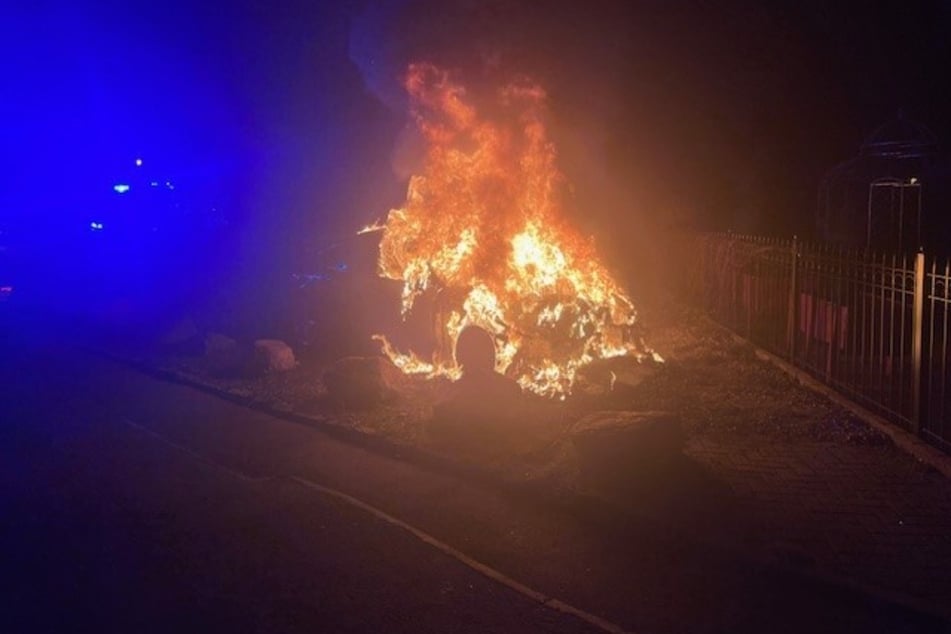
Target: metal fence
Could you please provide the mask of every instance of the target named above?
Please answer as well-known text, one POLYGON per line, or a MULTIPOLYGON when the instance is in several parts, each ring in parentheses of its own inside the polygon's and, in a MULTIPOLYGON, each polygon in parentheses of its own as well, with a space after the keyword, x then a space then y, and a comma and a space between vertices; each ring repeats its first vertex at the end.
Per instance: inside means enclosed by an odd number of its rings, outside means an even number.
POLYGON ((697 237, 697 246, 689 251, 695 259, 688 268, 688 291, 719 322, 806 371, 866 407, 951 452, 951 382, 947 373, 951 366, 951 263, 946 261, 942 267, 922 254, 907 256, 843 250, 825 245, 731 234, 710 234, 697 237))

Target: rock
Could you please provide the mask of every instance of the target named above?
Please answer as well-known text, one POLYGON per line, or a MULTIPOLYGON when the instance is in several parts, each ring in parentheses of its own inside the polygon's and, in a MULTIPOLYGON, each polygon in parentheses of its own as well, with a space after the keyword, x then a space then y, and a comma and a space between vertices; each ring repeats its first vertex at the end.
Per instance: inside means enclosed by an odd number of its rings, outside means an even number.
POLYGON ((494 371, 496 353, 493 338, 482 328, 469 326, 463 329, 455 344, 455 357, 462 369, 462 376, 452 386, 446 399, 436 404, 431 429, 437 432, 444 431, 470 433, 497 427, 509 428, 514 419, 519 417, 522 404, 521 388, 516 382, 494 371))
POLYGON ((433 428, 472 430, 489 427, 509 427, 515 418, 520 417, 523 404, 521 390, 517 383, 491 370, 486 372, 468 371, 452 385, 448 397, 434 406, 433 428))
POLYGON ((202 341, 199 329, 191 318, 186 317, 178 321, 169 329, 162 334, 159 341, 162 346, 171 352, 192 355, 200 355, 202 351, 202 341))
POLYGON ((238 346, 237 342, 231 338, 219 333, 212 332, 207 334, 204 339, 204 351, 206 356, 213 356, 223 354, 231 353, 237 350, 238 346))
POLYGON ((401 386, 405 383, 405 375, 385 357, 360 357, 352 356, 339 359, 325 372, 323 380, 331 398, 344 406, 356 408, 366 408, 375 406, 395 399, 401 386))
POLYGON ((458 337, 455 346, 455 357, 458 364, 462 367, 463 373, 490 373, 494 371, 496 353, 493 339, 486 331, 477 327, 469 326, 464 328, 458 337))
POLYGON ((235 340, 222 334, 213 332, 207 334, 204 339, 204 355, 210 371, 214 374, 220 376, 244 376, 247 371, 247 356, 235 340))
POLYGON ((193 320, 189 317, 185 317, 178 321, 168 330, 161 336, 161 343, 165 345, 174 345, 186 342, 198 336, 199 331, 193 320))
POLYGON ((553 448, 562 438, 564 428, 559 424, 563 408, 550 400, 523 393, 515 381, 493 371, 484 372, 469 370, 448 388, 446 397, 433 407, 433 416, 426 426, 430 439, 444 450, 479 461, 526 459, 533 462, 553 448))
POLYGON ((261 339, 254 342, 254 357, 255 363, 263 372, 284 372, 294 369, 297 365, 293 350, 283 340, 261 339))
POLYGON ((585 416, 573 425, 570 433, 572 443, 577 453, 582 471, 595 479, 618 481, 626 480, 648 468, 666 465, 681 455, 686 438, 678 421, 670 414, 661 412, 603 411, 585 416))

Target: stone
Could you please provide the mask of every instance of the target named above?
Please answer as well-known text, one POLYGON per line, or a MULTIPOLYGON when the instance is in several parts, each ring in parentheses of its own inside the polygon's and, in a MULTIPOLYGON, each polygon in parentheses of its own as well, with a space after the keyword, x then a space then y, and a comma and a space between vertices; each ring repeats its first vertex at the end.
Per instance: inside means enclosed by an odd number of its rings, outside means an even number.
POLYGON ((176 322, 172 327, 164 331, 158 341, 165 351, 175 354, 196 355, 201 355, 203 350, 203 343, 201 334, 194 321, 190 317, 185 317, 176 322))
POLYGON ((222 334, 213 332, 207 334, 204 338, 204 355, 210 371, 214 374, 220 376, 243 376, 247 370, 247 356, 235 340, 222 334))
POLYGON ((462 377, 453 384, 447 397, 434 407, 434 422, 467 427, 474 425, 485 425, 511 416, 517 410, 521 400, 521 389, 517 383, 495 371, 495 350, 493 338, 484 329, 469 326, 463 329, 456 342, 454 352, 457 363, 461 366, 462 377))
POLYGON ((493 340, 489 334, 481 328, 469 326, 463 329, 458 338, 455 345, 455 357, 457 362, 462 368, 463 374, 482 373, 489 373, 494 371, 496 353, 493 340))
POLYGON ((173 345, 182 344, 191 340, 199 335, 199 331, 193 320, 187 316, 178 321, 161 336, 161 343, 165 345, 173 345))
POLYGON ((254 342, 254 355, 255 365, 265 372, 285 372, 297 368, 297 362, 292 348, 283 341, 274 339, 259 339, 254 342))
POLYGON ((571 427, 570 437, 577 454, 582 472, 599 479, 623 480, 645 469, 669 464, 682 455, 685 437, 679 421, 669 413, 660 412, 612 411, 601 411, 590 414, 579 420, 571 427))
POLYGON ((383 357, 366 357, 350 356, 339 359, 324 374, 323 381, 330 398, 342 405, 353 408, 369 408, 394 400, 407 379, 400 370, 387 359, 383 357))
POLYGON ((211 332, 206 335, 204 339, 204 351, 206 356, 212 356, 234 352, 238 347, 237 341, 220 333, 211 332))
POLYGON ((435 405, 433 418, 434 428, 455 428, 472 430, 488 427, 509 426, 522 415, 523 402, 521 389, 516 382, 493 371, 475 371, 471 370, 464 373, 462 377, 452 385, 447 397, 435 405))

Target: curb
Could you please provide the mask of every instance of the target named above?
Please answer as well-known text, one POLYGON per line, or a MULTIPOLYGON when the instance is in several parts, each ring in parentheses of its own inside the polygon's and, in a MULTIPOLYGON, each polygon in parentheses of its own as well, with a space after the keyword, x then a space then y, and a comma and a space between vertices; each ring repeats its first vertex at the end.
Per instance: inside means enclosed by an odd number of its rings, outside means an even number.
MULTIPOLYGON (((157 368, 143 361, 127 357, 94 347, 85 347, 86 351, 125 366, 156 379, 192 388, 242 407, 276 418, 315 429, 333 438, 391 458, 411 462, 417 466, 503 490, 531 502, 542 502, 555 505, 569 513, 582 515, 588 519, 615 520, 619 512, 595 497, 568 491, 555 492, 539 482, 517 482, 477 466, 460 462, 414 446, 401 444, 384 437, 332 422, 330 417, 300 413, 271 405, 267 402, 235 394, 179 372, 157 368)), ((647 521, 657 524, 657 520, 641 515, 620 513, 627 520, 647 521)))
MULTIPOLYGON (((502 491, 530 504, 553 507, 572 516, 607 525, 616 525, 616 521, 648 523, 660 530, 689 542, 731 555, 768 570, 773 570, 811 582, 834 587, 842 591, 868 597, 951 623, 951 608, 939 608, 917 599, 830 573, 820 572, 811 567, 783 561, 736 544, 710 539, 702 534, 650 517, 621 509, 592 495, 569 491, 555 492, 541 483, 512 481, 484 469, 456 461, 420 448, 398 444, 386 438, 334 423, 327 417, 302 414, 280 408, 212 386, 179 372, 157 368, 141 360, 133 359, 91 346, 83 346, 87 352, 110 360, 162 381, 188 387, 257 412, 290 422, 310 427, 340 441, 430 470, 457 477, 502 491)), ((774 356, 753 346, 759 356, 772 363, 774 356)), ((727 330, 740 344, 753 345, 731 331, 727 330)), ((804 377, 822 388, 829 389, 807 376, 804 377)), ((780 368, 783 362, 774 358, 780 368)))

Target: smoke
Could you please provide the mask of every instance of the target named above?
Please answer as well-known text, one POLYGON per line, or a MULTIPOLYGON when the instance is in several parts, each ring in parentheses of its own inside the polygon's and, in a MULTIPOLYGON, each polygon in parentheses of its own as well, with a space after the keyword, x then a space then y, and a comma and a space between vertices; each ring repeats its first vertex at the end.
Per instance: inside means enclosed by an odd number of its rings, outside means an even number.
MULTIPOLYGON (((532 2, 525 0, 373 0, 351 22, 349 56, 360 71, 367 90, 396 113, 406 114, 409 106, 402 82, 410 62, 426 61, 451 70, 467 88, 469 99, 481 108, 488 107, 495 90, 521 76, 543 85, 549 96, 547 126, 558 149, 558 162, 574 193, 568 212, 581 231, 594 235, 603 253, 622 268, 641 268, 632 263, 631 252, 652 253, 656 245, 651 228, 657 220, 683 217, 683 178, 670 170, 671 148, 684 144, 670 141, 659 127, 658 113, 664 111, 662 81, 657 70, 670 41, 648 7, 631 8, 629 3, 598 1, 583 6, 576 2, 532 2), (674 190, 678 196, 678 214, 670 212, 674 190)), ((391 166, 396 177, 404 180, 418 171, 425 146, 409 119, 391 151, 391 166)))
POLYGON ((590 7, 574 2, 532 2, 528 0, 372 0, 351 20, 349 56, 361 73, 367 89, 388 106, 399 112, 404 111, 408 103, 400 82, 410 63, 424 61, 462 73, 469 89, 493 88, 519 74, 530 76, 550 89, 581 90, 591 105, 591 95, 604 102, 606 86, 617 85, 623 59, 629 58, 633 42, 645 40, 637 29, 632 30, 625 3, 596 1, 590 7))
MULTIPOLYGON (((492 0, 479 2, 471 0, 372 0, 351 22, 349 45, 350 58, 360 72, 366 89, 395 113, 402 115, 408 112, 409 102, 402 82, 409 64, 419 61, 429 62, 464 73, 470 86, 477 86, 480 79, 488 83, 487 76, 500 66, 503 52, 511 49, 505 28, 501 28, 521 3, 508 0, 492 0)), ((412 124, 408 122, 398 135, 391 157, 392 172, 404 181, 419 169, 425 147, 422 139, 412 124)))
POLYGON ((399 84, 398 78, 400 71, 399 65, 403 56, 398 49, 401 42, 393 32, 401 16, 410 4, 412 0, 376 0, 369 3, 361 13, 352 18, 349 42, 349 56, 361 73, 366 88, 386 105, 399 112, 404 111, 407 103, 404 92, 399 84))

